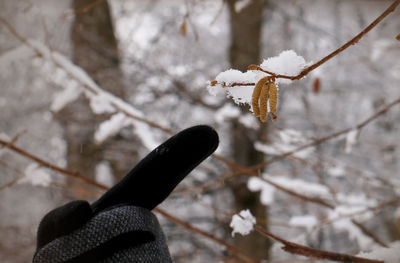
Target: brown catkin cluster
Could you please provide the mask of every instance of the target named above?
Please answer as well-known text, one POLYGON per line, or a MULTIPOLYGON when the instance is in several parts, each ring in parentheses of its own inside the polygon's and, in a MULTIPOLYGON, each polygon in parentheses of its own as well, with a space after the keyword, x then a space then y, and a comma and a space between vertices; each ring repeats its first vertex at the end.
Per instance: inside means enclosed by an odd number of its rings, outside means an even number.
POLYGON ((268 115, 268 101, 269 103, 269 110, 271 114, 271 120, 276 120, 277 103, 278 93, 277 88, 274 82, 274 79, 270 76, 262 78, 257 82, 252 95, 252 106, 255 117, 259 117, 262 122, 266 122, 268 115))
MULTIPOLYGON (((260 111, 259 100, 261 96, 261 92, 263 89, 265 85, 269 80, 271 78, 267 77, 264 77, 258 81, 253 91, 252 98, 252 106, 254 114, 256 117, 260 117, 260 111)), ((268 97, 268 92, 267 95, 268 97)))

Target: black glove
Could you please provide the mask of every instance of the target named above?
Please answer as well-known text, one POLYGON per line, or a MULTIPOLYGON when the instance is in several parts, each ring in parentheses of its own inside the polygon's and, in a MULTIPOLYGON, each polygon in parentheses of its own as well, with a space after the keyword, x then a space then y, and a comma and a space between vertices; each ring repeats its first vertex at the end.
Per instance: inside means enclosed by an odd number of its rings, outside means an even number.
POLYGON ((185 130, 172 137, 154 150, 135 167, 117 184, 91 205, 86 201, 81 200, 72 202, 51 211, 43 218, 38 228, 36 252, 33 259, 33 263, 80 262, 171 262, 164 235, 154 214, 149 212, 167 197, 181 180, 206 158, 215 151, 218 145, 218 135, 213 129, 207 126, 196 126, 185 130))

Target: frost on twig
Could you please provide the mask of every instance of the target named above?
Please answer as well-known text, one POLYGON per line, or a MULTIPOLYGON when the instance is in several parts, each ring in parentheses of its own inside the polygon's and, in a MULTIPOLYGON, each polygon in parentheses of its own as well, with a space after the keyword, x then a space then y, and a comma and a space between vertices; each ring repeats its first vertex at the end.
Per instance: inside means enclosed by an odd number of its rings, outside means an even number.
POLYGON ((275 115, 278 96, 278 86, 282 84, 288 84, 293 81, 287 76, 295 76, 301 73, 301 71, 309 65, 302 57, 298 55, 292 50, 282 51, 278 56, 266 59, 259 65, 250 65, 246 72, 242 72, 238 70, 232 69, 222 72, 216 76, 215 80, 209 83, 208 90, 211 95, 216 95, 226 93, 228 97, 232 98, 236 104, 249 104, 251 109, 255 116, 259 117, 262 122, 266 121, 266 115, 270 112, 272 120, 277 119, 275 115))
POLYGON ((256 222, 256 220, 249 210, 243 210, 237 215, 238 214, 233 215, 232 220, 229 227, 233 228, 232 235, 233 236, 237 233, 241 234, 242 235, 246 235, 250 233, 253 229, 254 225, 256 222))

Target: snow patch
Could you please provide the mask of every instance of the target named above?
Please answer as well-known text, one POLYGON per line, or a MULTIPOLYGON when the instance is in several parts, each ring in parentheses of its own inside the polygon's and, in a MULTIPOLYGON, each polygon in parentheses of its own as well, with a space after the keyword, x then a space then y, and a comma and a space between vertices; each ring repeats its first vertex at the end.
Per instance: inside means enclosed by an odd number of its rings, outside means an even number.
POLYGON ((73 85, 66 88, 61 91, 56 93, 53 99, 52 103, 50 107, 51 111, 56 112, 58 112, 64 108, 65 106, 79 98, 80 95, 82 90, 77 85, 73 85))
POLYGON ((345 151, 347 153, 351 153, 352 150, 354 145, 356 144, 359 134, 359 129, 352 129, 352 130, 348 132, 346 136, 345 151))
POLYGON ((398 240, 397 242, 391 243, 388 248, 382 247, 380 247, 376 248, 369 252, 360 252, 357 256, 370 259, 381 260, 385 262, 386 263, 398 263, 400 258, 400 243, 398 240))
POLYGON ((97 143, 101 143, 105 141, 108 138, 116 134, 123 128, 130 125, 131 121, 127 118, 125 114, 121 113, 118 113, 113 115, 110 119, 101 123, 99 127, 96 131, 94 136, 97 143))
POLYGON ((19 184, 30 184, 34 186, 39 186, 48 187, 50 184, 52 180, 50 175, 45 168, 41 167, 36 163, 30 163, 26 168, 24 172, 24 176, 19 180, 18 181, 19 184))
POLYGON ((252 0, 240 0, 236 2, 235 1, 234 8, 236 13, 239 13, 244 9, 250 4, 251 4, 252 0))
POLYGON ((96 165, 95 172, 95 179, 97 182, 109 187, 112 187, 114 184, 114 178, 110 164, 106 161, 102 161, 96 165))
POLYGON ((237 215, 238 214, 233 215, 232 220, 229 226, 233 229, 232 233, 232 237, 234 237, 235 233, 238 233, 242 235, 248 235, 253 229, 254 225, 256 222, 256 220, 249 210, 243 210, 237 215))
POLYGON ((297 227, 304 227, 309 231, 316 225, 318 221, 316 217, 312 215, 303 215, 299 216, 292 216, 290 220, 289 221, 289 225, 297 227))
POLYGON ((253 192, 260 191, 261 191, 260 198, 261 203, 264 205, 269 205, 273 203, 274 199, 275 188, 266 182, 256 177, 252 177, 248 180, 247 185, 248 189, 253 192))
POLYGON ((240 110, 236 107, 235 107, 231 104, 226 104, 216 112, 214 116, 216 121, 219 123, 222 123, 227 119, 237 118, 240 114, 240 110))

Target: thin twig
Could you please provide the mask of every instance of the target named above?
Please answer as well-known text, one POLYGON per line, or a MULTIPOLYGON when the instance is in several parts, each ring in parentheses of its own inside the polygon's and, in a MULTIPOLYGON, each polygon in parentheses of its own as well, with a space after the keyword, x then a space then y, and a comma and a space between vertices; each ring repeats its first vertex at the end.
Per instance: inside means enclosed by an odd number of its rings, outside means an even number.
POLYGON ((365 227, 362 223, 354 219, 352 219, 351 222, 361 230, 363 234, 369 237, 377 243, 384 247, 388 248, 388 245, 384 242, 372 232, 365 227))
POLYGON ((384 114, 388 111, 393 107, 400 103, 400 97, 392 102, 386 105, 380 110, 376 112, 372 115, 363 121, 353 126, 328 135, 324 137, 318 138, 307 144, 298 147, 291 151, 289 151, 258 164, 247 168, 244 170, 251 171, 257 171, 265 166, 277 161, 284 159, 289 156, 293 154, 313 146, 319 145, 329 140, 336 138, 353 130, 360 130, 371 122, 378 118, 380 116, 384 114))
POLYGON ((191 231, 207 238, 223 246, 233 254, 245 262, 256 263, 262 262, 261 261, 249 255, 245 252, 238 248, 234 246, 229 244, 225 241, 211 234, 192 225, 173 216, 164 210, 160 208, 155 208, 154 211, 160 214, 170 221, 187 229, 191 231))
POLYGON ((11 143, 0 139, 0 145, 1 145, 19 154, 24 157, 33 161, 34 161, 42 166, 61 173, 72 177, 77 178, 89 184, 97 187, 104 190, 108 189, 108 187, 93 180, 83 176, 78 172, 73 172, 58 166, 50 163, 40 158, 35 155, 28 152, 12 144, 11 143))
POLYGON ((266 231, 262 227, 258 225, 254 225, 255 230, 262 235, 275 240, 283 244, 282 249, 290 253, 301 255, 308 257, 329 260, 342 262, 355 263, 385 263, 380 260, 376 260, 368 259, 351 255, 322 250, 316 249, 288 241, 280 237, 266 231))

